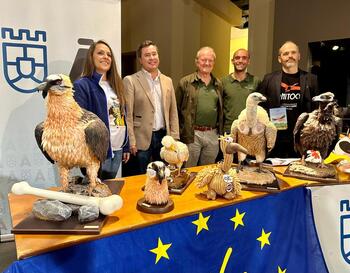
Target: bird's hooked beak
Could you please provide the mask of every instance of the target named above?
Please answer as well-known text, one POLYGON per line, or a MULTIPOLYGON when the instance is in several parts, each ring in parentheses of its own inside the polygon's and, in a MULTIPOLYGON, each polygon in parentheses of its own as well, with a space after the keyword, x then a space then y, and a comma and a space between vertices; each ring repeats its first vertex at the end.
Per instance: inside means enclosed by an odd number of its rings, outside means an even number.
POLYGON ((260 96, 259 98, 260 102, 266 102, 267 100, 268 99, 264 96, 260 96))
POLYGON ((312 99, 312 101, 317 102, 330 102, 334 100, 334 94, 331 92, 325 92, 327 93, 323 93, 317 96, 314 96, 312 99))
POLYGON ((48 92, 52 86, 61 84, 62 80, 62 78, 58 75, 49 75, 45 80, 45 81, 40 84, 37 88, 38 92, 41 91, 42 91, 42 94, 43 98, 46 98, 48 92))
POLYGON ((66 76, 64 75, 54 74, 48 76, 43 83, 40 84, 37 88, 38 91, 42 91, 42 94, 44 98, 47 96, 49 90, 63 91, 64 90, 68 88, 72 88, 71 83, 66 83, 67 81, 67 79, 62 77, 67 77, 69 81, 69 78, 66 76))
POLYGON ((169 168, 164 165, 165 166, 160 168, 158 173, 157 176, 158 179, 160 183, 166 178, 168 178, 170 176, 170 172, 169 168))
POLYGON ((267 98, 265 96, 258 92, 254 92, 252 93, 248 96, 246 101, 249 105, 253 104, 255 105, 261 103, 259 102, 263 102, 267 101, 267 98))
POLYGON ((164 163, 160 161, 150 162, 147 168, 147 173, 150 178, 154 178, 160 182, 161 184, 165 177, 166 178, 170 176, 170 170, 166 167, 164 163))
POLYGON ((236 152, 241 152, 245 154, 249 154, 248 153, 247 149, 240 145, 241 144, 235 143, 229 143, 226 147, 225 152, 228 154, 234 154, 236 152))

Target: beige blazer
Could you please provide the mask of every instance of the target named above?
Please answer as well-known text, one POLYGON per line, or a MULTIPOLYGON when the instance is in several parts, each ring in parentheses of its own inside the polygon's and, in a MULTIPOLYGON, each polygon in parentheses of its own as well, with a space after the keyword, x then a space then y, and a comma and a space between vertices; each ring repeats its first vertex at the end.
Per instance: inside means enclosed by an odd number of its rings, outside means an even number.
MULTIPOLYGON (((136 73, 125 77, 123 81, 126 92, 127 106, 127 122, 130 145, 136 145, 137 149, 142 150, 146 150, 149 148, 151 141, 155 109, 153 98, 149 85, 143 71, 139 71, 136 73)), ((175 94, 172 79, 160 73, 160 82, 162 94, 162 101, 167 135, 170 135, 176 139, 179 139, 179 129, 177 107, 175 94)))

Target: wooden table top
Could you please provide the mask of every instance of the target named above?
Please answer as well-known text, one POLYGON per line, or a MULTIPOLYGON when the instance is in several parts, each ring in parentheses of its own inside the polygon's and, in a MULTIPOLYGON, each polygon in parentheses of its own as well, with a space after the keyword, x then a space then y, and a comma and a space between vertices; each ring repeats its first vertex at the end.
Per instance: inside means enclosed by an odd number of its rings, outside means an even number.
MULTIPOLYGON (((149 214, 141 212, 136 209, 136 205, 138 200, 143 197, 143 192, 141 189, 146 179, 145 175, 140 175, 131 177, 124 178, 125 184, 121 192, 121 196, 124 201, 123 207, 112 215, 108 216, 106 222, 99 235, 76 235, 66 234, 62 235, 48 234, 16 234, 15 238, 17 254, 18 259, 23 259, 32 256, 84 242, 129 231, 162 222, 194 214, 205 211, 246 201, 267 195, 268 193, 264 192, 242 191, 241 196, 233 200, 227 200, 220 198, 213 201, 209 201, 200 193, 206 190, 206 188, 198 189, 192 182, 182 195, 171 195, 171 199, 174 201, 175 207, 173 211, 163 214, 149 214)), ((33 203, 39 197, 31 195, 15 195, 11 193, 8 195, 13 227, 21 221, 31 213, 33 203)), ((313 182, 292 178, 284 177, 278 174, 277 177, 285 182, 282 186, 282 190, 286 190, 297 187, 306 185, 313 182)), ((278 167, 274 170, 278 172, 284 172, 285 167, 278 167)), ((189 169, 195 172, 200 170, 202 166, 189 169)))

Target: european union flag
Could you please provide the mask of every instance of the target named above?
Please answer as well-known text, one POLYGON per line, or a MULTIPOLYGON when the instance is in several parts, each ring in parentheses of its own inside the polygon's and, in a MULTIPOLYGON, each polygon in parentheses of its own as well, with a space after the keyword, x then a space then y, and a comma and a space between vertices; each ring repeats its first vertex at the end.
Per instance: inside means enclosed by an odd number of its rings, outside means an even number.
POLYGON ((140 272, 186 272, 193 273, 197 272, 272 273, 323 273, 328 272, 324 262, 315 230, 310 205, 310 196, 305 188, 298 188, 257 199, 208 211, 203 211, 193 215, 113 236, 67 248, 38 256, 14 263, 6 272, 140 272))

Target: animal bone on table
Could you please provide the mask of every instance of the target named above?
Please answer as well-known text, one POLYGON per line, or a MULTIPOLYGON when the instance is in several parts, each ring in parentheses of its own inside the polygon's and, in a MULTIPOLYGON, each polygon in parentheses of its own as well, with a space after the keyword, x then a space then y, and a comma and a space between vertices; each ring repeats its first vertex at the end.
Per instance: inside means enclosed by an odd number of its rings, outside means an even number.
POLYGON ((14 184, 11 189, 12 193, 19 195, 26 194, 30 194, 51 199, 57 200, 68 203, 79 205, 88 205, 97 206, 100 212, 105 215, 109 215, 118 210, 122 207, 123 203, 122 198, 118 195, 113 195, 106 197, 96 197, 80 195, 70 193, 60 192, 50 190, 46 190, 32 187, 26 181, 22 181, 14 184))

